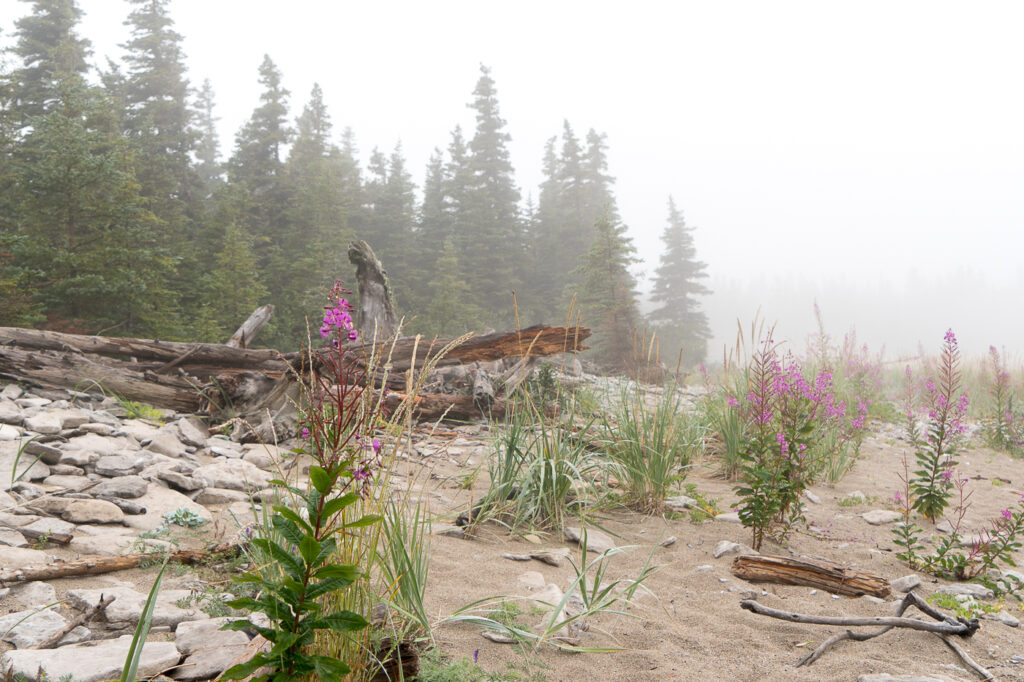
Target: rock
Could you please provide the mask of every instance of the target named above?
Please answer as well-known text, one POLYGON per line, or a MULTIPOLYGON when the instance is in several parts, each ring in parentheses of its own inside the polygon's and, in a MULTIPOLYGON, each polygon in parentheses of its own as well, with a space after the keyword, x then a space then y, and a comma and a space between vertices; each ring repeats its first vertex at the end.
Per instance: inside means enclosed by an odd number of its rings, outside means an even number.
POLYGON ((88 492, 97 497, 115 497, 129 499, 135 499, 144 496, 149 487, 149 483, 138 475, 126 475, 100 482, 88 492))
MULTIPOLYGON (((586 529, 586 537, 587 551, 598 555, 616 547, 611 538, 600 531, 592 529, 586 529)), ((583 541, 583 530, 578 527, 566 527, 564 530, 564 535, 567 541, 574 542, 582 545, 583 541)))
POLYGON ((42 551, 32 549, 11 547, 0 547, 0 566, 11 568, 15 567, 36 566, 42 566, 51 563, 53 559, 52 556, 42 551))
POLYGON ((203 505, 227 504, 240 501, 249 501, 250 497, 247 493, 241 491, 221 488, 203 488, 195 498, 196 502, 203 505))
POLYGON ((23 413, 21 408, 12 401, 0 399, 0 422, 7 424, 17 425, 23 423, 23 413))
POLYGON ((57 474, 49 476, 43 480, 43 485, 52 486, 68 489, 76 492, 91 485, 94 482, 84 476, 70 476, 57 474))
POLYGON ((174 435, 168 431, 161 431, 154 435, 147 445, 145 446, 147 450, 171 457, 179 457, 185 453, 185 445, 174 435))
POLYGON ((248 450, 242 455, 242 460, 250 463, 262 469, 270 469, 274 464, 274 460, 267 454, 258 450, 248 450))
MULTIPOLYGON (((104 610, 106 621, 113 623, 120 622, 134 624, 138 622, 148 595, 125 586, 113 586, 100 589, 75 589, 67 591, 67 600, 75 608, 83 611, 98 604, 102 595, 112 595, 117 598, 104 610)), ((192 592, 182 589, 161 589, 157 597, 153 613, 152 626, 166 625, 173 629, 181 622, 195 620, 205 620, 209 617, 197 607, 191 605, 187 608, 180 608, 175 602, 188 598, 192 592)))
POLYGON ((21 431, 15 427, 4 423, 0 423, 0 441, 7 441, 19 439, 21 435, 21 431))
MULTIPOLYGON (((52 650, 37 650, 9 651, 0 658, 0 671, 14 675, 22 675, 29 679, 35 679, 39 669, 45 670, 50 679, 55 680, 68 676, 76 682, 97 682, 110 679, 119 679, 133 639, 132 635, 124 635, 116 639, 74 645, 52 650)), ((148 641, 143 649, 137 672, 138 678, 148 678, 176 665, 181 657, 173 642, 148 641)))
POLYGON ((160 432, 160 428, 149 423, 143 420, 135 419, 128 419, 120 421, 120 429, 123 433, 127 434, 139 443, 143 443, 152 439, 160 432))
POLYGON ((528 555, 531 558, 551 566, 558 567, 562 565, 562 560, 568 558, 570 551, 566 548, 553 549, 537 552, 533 552, 528 555))
POLYGON ((514 561, 527 562, 532 560, 532 557, 529 555, 520 555, 509 553, 502 553, 501 556, 503 558, 514 561))
POLYGON ((911 574, 894 580, 890 582, 890 586, 893 592, 907 593, 921 585, 921 578, 915 574, 911 574))
POLYGON ((29 608, 36 609, 57 604, 57 597, 55 588, 48 583, 35 581, 22 585, 16 586, 12 591, 12 595, 15 600, 22 605, 29 608))
POLYGON ((74 451, 93 453, 93 461, 100 456, 116 454, 128 450, 138 450, 138 445, 134 440, 123 436, 110 437, 98 435, 93 433, 87 433, 70 439, 60 448, 66 453, 74 451))
POLYGON ((163 515, 174 511, 179 508, 188 509, 196 513, 209 522, 212 517, 206 508, 180 493, 160 486, 155 485, 149 487, 147 493, 136 501, 146 508, 146 513, 141 515, 132 515, 124 518, 124 525, 141 530, 152 530, 164 524, 163 515))
POLYGON ((677 540, 676 536, 669 536, 659 543, 659 546, 664 547, 669 547, 675 544, 677 540))
POLYGON ((24 392, 22 388, 16 384, 11 383, 4 386, 2 390, 0 390, 0 397, 12 401, 22 396, 24 392))
POLYGON ((176 628, 175 644, 180 654, 188 657, 180 666, 170 672, 171 677, 180 680, 199 680, 213 678, 231 665, 234 660, 245 652, 249 644, 249 639, 245 633, 237 631, 223 631, 218 628, 232 620, 231 618, 217 618, 201 621, 183 622, 176 628))
POLYGON ((63 453, 58 448, 36 441, 29 441, 24 448, 24 454, 34 456, 38 456, 42 461, 48 465, 57 465, 60 461, 63 453))
MULTIPOLYGON (((39 609, 37 604, 35 608, 11 613, 0 618, 0 638, 15 645, 19 649, 27 649, 34 646, 53 635, 67 624, 68 620, 51 608, 39 609)), ((61 642, 68 644, 80 642, 89 637, 90 633, 86 628, 79 626, 66 635, 61 642)), ((34 675, 29 679, 35 679, 34 675)))
POLYGON ((875 509, 864 513, 860 515, 867 522, 872 525, 881 525, 895 522, 903 518, 899 512, 892 510, 875 509))
POLYGON ((741 523, 738 512, 728 512, 726 513, 718 514, 715 518, 716 521, 719 521, 733 523, 741 523))
POLYGON ((431 532, 432 535, 439 535, 464 539, 466 538, 465 529, 459 526, 439 525, 440 526, 432 527, 431 532))
POLYGON ((683 495, 666 498, 665 503, 666 506, 673 510, 678 511, 690 509, 699 505, 696 500, 690 497, 683 495))
POLYGON ((24 536, 19 532, 15 530, 6 528, 0 528, 0 545, 12 547, 27 547, 28 543, 24 536))
POLYGON ((96 499, 100 499, 111 503, 118 507, 124 514, 133 515, 140 515, 146 513, 146 507, 131 500, 117 497, 100 496, 96 496, 96 499))
POLYGON ((49 464, 51 473, 51 475, 78 476, 85 476, 85 470, 71 465, 56 463, 58 464, 49 464))
POLYGON ((52 401, 46 398, 30 397, 25 397, 14 400, 16 404, 23 408, 40 408, 50 404, 52 401))
POLYGON ((249 491, 254 491, 267 486, 273 476, 249 462, 239 459, 227 459, 197 468, 193 473, 193 478, 202 482, 207 487, 222 488, 249 491))
POLYGON ((199 448, 204 447, 208 436, 208 430, 197 417, 186 417, 174 422, 182 441, 187 444, 199 448))
POLYGON ((517 581, 519 585, 531 591, 543 589, 546 584, 546 580, 541 572, 535 571, 527 571, 520 575, 517 581))
POLYGON ((48 517, 42 517, 18 528, 25 535, 29 537, 44 537, 48 535, 69 536, 73 536, 76 532, 78 528, 76 525, 59 519, 48 517))
POLYGON ((866 495, 861 490, 856 490, 843 497, 841 501, 852 505, 865 503, 867 499, 866 495))
POLYGON ((1015 617, 1010 614, 1003 611, 997 611, 999 612, 987 613, 983 613, 980 618, 995 621, 1014 628, 1019 627, 1020 621, 1015 617))
POLYGON ((61 518, 72 523, 121 523, 124 519, 124 514, 119 507, 107 501, 96 499, 69 499, 67 505, 61 513, 61 518))
POLYGON ((516 640, 506 635, 496 632, 488 630, 481 632, 481 636, 490 641, 497 643, 511 644, 516 642, 516 640))
POLYGON ((182 492, 191 492, 204 489, 204 482, 182 473, 164 468, 160 468, 156 473, 156 477, 160 480, 165 481, 170 487, 182 492))
POLYGON ((119 477, 137 474, 144 468, 145 464, 144 460, 140 457, 128 454, 101 455, 93 466, 95 473, 103 476, 114 477, 119 477))
POLYGON ((947 520, 942 520, 936 525, 935 530, 940 533, 948 534, 953 532, 954 529, 951 523, 947 520))
POLYGON ((965 595, 981 599, 989 599, 995 597, 992 590, 976 583, 953 583, 955 584, 941 586, 935 590, 936 593, 958 595, 965 595))
POLYGON ((717 543, 713 551, 713 557, 716 559, 728 554, 733 554, 752 555, 756 556, 760 554, 748 546, 725 540, 723 540, 717 543))
POLYGON ((100 423, 90 423, 81 425, 78 430, 85 433, 103 436, 112 436, 115 430, 111 425, 100 423))
POLYGON ((820 497, 807 488, 804 492, 804 496, 805 496, 807 500, 814 504, 821 504, 821 500, 820 497))
POLYGON ((24 419, 24 426, 29 431, 40 434, 58 434, 63 428, 59 417, 56 413, 50 412, 42 412, 24 419))
POLYGON ((0 441, 0 489, 5 491, 12 488, 12 477, 24 481, 35 481, 44 479, 51 474, 47 465, 31 456, 27 457, 23 455, 19 458, 17 454, 18 441, 0 441))
POLYGON ((60 422, 62 429, 75 429, 91 421, 91 413, 81 409, 74 408, 70 409, 63 409, 54 411, 50 411, 60 422))

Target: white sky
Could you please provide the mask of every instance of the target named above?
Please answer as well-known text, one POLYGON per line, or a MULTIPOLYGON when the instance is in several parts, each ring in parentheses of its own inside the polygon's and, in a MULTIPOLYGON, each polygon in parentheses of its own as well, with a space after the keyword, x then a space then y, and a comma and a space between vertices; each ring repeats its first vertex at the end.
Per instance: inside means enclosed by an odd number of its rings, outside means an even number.
MULTIPOLYGON (((471 133, 470 97, 481 62, 492 68, 522 192, 536 195, 543 145, 567 118, 581 137, 590 126, 606 133, 622 216, 631 229, 648 273, 656 267, 667 196, 672 194, 696 232, 699 257, 707 262, 717 294, 706 301, 716 335, 713 350, 734 336, 736 317, 749 320, 760 303, 765 317, 780 320, 782 333, 801 338, 813 324, 811 301, 819 299, 831 331, 838 335, 854 324, 874 348, 887 342, 891 351, 937 348, 947 327, 956 328, 965 351, 981 354, 990 343, 1024 351, 1024 327, 1017 300, 1024 286, 1024 91, 1019 70, 1024 62, 1024 2, 777 2, 535 2, 338 2, 323 0, 174 0, 170 10, 184 41, 193 85, 209 77, 216 91, 224 156, 230 154, 235 133, 258 103, 257 67, 267 52, 282 71, 297 116, 314 82, 320 82, 337 130, 351 126, 365 160, 374 145, 388 152, 400 138, 417 184, 433 146, 445 147, 456 123, 471 133)), ((78 0, 86 15, 80 33, 92 40, 97 63, 120 56, 128 7, 120 0, 78 0)), ((30 4, 0 0, 0 24, 6 37, 30 4)))

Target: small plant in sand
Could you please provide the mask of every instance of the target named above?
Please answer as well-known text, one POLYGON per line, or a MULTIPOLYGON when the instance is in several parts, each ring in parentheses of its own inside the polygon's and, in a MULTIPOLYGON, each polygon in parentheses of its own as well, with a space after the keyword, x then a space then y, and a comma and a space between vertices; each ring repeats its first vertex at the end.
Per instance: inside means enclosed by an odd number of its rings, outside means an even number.
POLYGON ((910 480, 910 489, 913 496, 913 508, 918 511, 933 524, 949 505, 953 487, 953 471, 957 464, 954 455, 966 429, 965 418, 969 402, 967 395, 961 391, 960 355, 956 337, 950 329, 945 335, 939 365, 937 382, 933 380, 926 381, 924 401, 928 412, 929 426, 918 445, 916 456, 917 469, 910 480))
POLYGON ((990 447, 1014 454, 1019 454, 1024 443, 1021 418, 1014 410, 1014 395, 1011 384, 1011 377, 1006 365, 1005 359, 994 346, 990 346, 988 359, 989 387, 989 414, 985 424, 985 434, 990 447))

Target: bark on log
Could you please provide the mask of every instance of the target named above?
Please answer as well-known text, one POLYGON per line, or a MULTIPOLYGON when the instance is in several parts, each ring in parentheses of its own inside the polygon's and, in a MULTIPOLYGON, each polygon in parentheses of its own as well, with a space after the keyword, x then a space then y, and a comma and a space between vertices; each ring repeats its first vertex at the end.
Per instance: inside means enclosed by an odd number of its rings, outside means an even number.
POLYGON ((356 323, 361 338, 370 341, 390 339, 394 336, 398 326, 390 284, 383 266, 368 243, 362 240, 358 240, 349 245, 348 255, 350 262, 356 266, 356 274, 359 298, 359 308, 356 323))
MULTIPOLYGON (((417 420, 434 421, 441 419, 448 421, 476 421, 482 418, 501 418, 507 413, 508 402, 502 398, 495 398, 487 410, 482 410, 471 395, 427 394, 420 394, 414 397, 413 416, 417 420)), ((389 392, 383 402, 385 409, 394 410, 405 397, 403 393, 389 392)))
MULTIPOLYGON (((11 583, 36 581, 86 575, 95 575, 134 568, 143 562, 163 558, 164 554, 143 553, 109 557, 88 557, 73 561, 57 563, 51 565, 20 568, 8 568, 0 569, 0 586, 11 583)), ((197 563, 213 555, 225 553, 235 553, 241 550, 238 544, 230 543, 222 543, 205 549, 191 550, 176 550, 169 553, 169 561, 188 564, 197 563)))
POLYGON ((883 598, 890 594, 890 586, 887 580, 870 574, 856 572, 839 564, 820 560, 800 559, 778 556, 762 555, 758 556, 742 555, 734 558, 731 569, 733 574, 739 578, 752 582, 766 582, 814 587, 835 594, 850 596, 870 595, 883 598))
POLYGON ((224 345, 235 348, 247 348, 249 344, 262 328, 273 316, 275 309, 272 304, 268 304, 256 309, 224 345))

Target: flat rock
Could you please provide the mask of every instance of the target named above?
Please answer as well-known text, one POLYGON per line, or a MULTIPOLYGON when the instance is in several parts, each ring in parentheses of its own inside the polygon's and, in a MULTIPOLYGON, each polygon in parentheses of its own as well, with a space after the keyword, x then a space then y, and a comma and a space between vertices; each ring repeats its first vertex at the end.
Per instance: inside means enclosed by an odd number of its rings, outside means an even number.
POLYGON ((910 574, 891 581, 890 586, 894 592, 907 593, 921 585, 922 582, 920 577, 915 574, 910 574))
POLYGON ((53 446, 35 441, 30 441, 24 447, 24 454, 39 457, 41 461, 48 465, 55 465, 60 462, 62 454, 61 450, 53 446))
POLYGON ((75 491, 79 491, 91 485, 94 482, 84 476, 74 476, 55 474, 49 476, 42 481, 44 485, 59 487, 75 491))
POLYGON ((77 408, 68 408, 70 409, 48 410, 49 413, 57 417, 61 425, 62 429, 72 429, 77 428, 91 421, 91 412, 77 408))
POLYGON ((814 504, 821 504, 822 502, 819 496, 810 490, 805 488, 804 494, 805 498, 809 501, 814 504))
POLYGON ((198 490, 202 490, 205 486, 205 481, 196 479, 190 476, 180 472, 165 468, 161 468, 156 471, 156 477, 163 481, 176 490, 184 492, 192 492, 198 490))
POLYGON ((119 507, 108 501, 95 499, 59 498, 45 498, 33 502, 33 505, 47 512, 58 514, 66 521, 73 523, 121 523, 124 519, 124 514, 119 507))
POLYGON ((243 632, 233 631, 221 631, 220 627, 231 620, 231 618, 218 618, 201 621, 183 622, 176 628, 175 645, 180 653, 188 658, 181 665, 170 673, 171 677, 180 680, 200 680, 214 677, 230 666, 235 659, 246 651, 250 640, 243 632))
POLYGON ((173 434, 168 431, 161 430, 157 434, 153 436, 149 443, 145 446, 147 450, 171 457, 179 457, 186 452, 186 446, 173 434))
POLYGON ((61 448, 64 452, 79 451, 93 453, 97 457, 105 455, 113 455, 125 450, 138 450, 138 444, 132 439, 121 436, 108 437, 92 433, 85 434, 71 438, 61 448))
POLYGON ((89 490, 91 494, 98 497, 115 497, 129 499, 135 499, 143 496, 148 491, 149 483, 138 475, 127 475, 102 481, 89 490))
POLYGON ((21 424, 23 421, 23 415, 22 408, 10 400, 0 399, 0 422, 7 424, 21 424))
POLYGON ((738 512, 727 512, 720 514, 716 515, 715 520, 717 521, 733 523, 741 523, 738 512))
POLYGON ((244 501, 248 502, 250 498, 249 494, 239 490, 235 490, 220 488, 212 488, 208 487, 203 489, 195 498, 196 502, 203 505, 228 504, 233 502, 244 501))
POLYGON ((73 536, 79 528, 76 525, 60 519, 49 517, 42 517, 18 528, 30 536, 61 535, 73 536))
POLYGON ((56 413, 50 412, 42 412, 24 419, 24 426, 29 431, 40 434, 59 434, 63 427, 60 418, 56 413))
POLYGON ((0 528, 0 545, 18 548, 28 547, 28 543, 24 536, 19 532, 15 530, 6 528, 0 528))
POLYGON ((30 566, 40 566, 48 564, 53 560, 53 557, 45 552, 33 549, 10 547, 0 547, 0 566, 7 568, 30 566))
POLYGON ((722 540, 717 543, 713 551, 713 557, 717 559, 723 556, 732 554, 745 555, 752 555, 756 556, 760 554, 748 546, 726 540, 722 540))
MULTIPOLYGON (((593 553, 600 554, 615 547, 614 541, 607 535, 600 531, 592 529, 587 529, 586 533, 587 551, 593 553)), ((564 535, 567 541, 583 544, 583 530, 579 527, 566 527, 564 530, 564 535)))
POLYGON ((81 432, 103 436, 112 436, 115 431, 114 427, 108 424, 100 423, 86 423, 77 428, 81 432))
POLYGON ((186 444, 196 447, 204 447, 208 436, 208 430, 197 417, 184 417, 175 422, 180 438, 186 444))
POLYGON ((206 487, 222 488, 247 491, 254 491, 266 487, 273 476, 251 463, 240 459, 227 459, 197 468, 193 473, 193 478, 204 483, 206 487))
POLYGON ((1012 615, 1003 611, 997 611, 999 612, 987 613, 983 613, 981 616, 982 619, 999 622, 1010 627, 1019 627, 1020 621, 1012 615))
POLYGON ((171 513, 180 508, 188 509, 196 513, 209 522, 212 517, 207 509, 181 493, 161 486, 154 485, 149 487, 147 493, 136 500, 146 508, 146 513, 139 515, 131 515, 124 517, 124 524, 129 527, 141 530, 152 530, 163 524, 163 514, 171 513))
MULTIPOLYGON (((83 611, 98 604, 102 595, 113 595, 117 598, 104 610, 107 622, 121 622, 134 624, 138 622, 148 595, 125 586, 112 586, 101 589, 75 589, 67 591, 67 601, 75 608, 83 611)), ((167 625, 173 630, 180 622, 195 620, 205 620, 209 617, 196 606, 181 608, 175 602, 190 596, 190 590, 161 589, 157 597, 153 615, 152 625, 156 626, 167 625)))
POLYGON ((114 454, 112 455, 105 455, 98 458, 93 465, 94 472, 103 476, 114 477, 128 476, 139 473, 145 467, 145 462, 143 458, 132 454, 114 454))
MULTIPOLYGON (((45 671, 50 679, 55 680, 68 676, 76 682, 99 682, 110 679, 119 679, 133 639, 132 635, 124 635, 116 639, 73 645, 52 650, 20 650, 6 652, 0 660, 0 671, 13 675, 22 674, 28 679, 35 679, 40 668, 45 671)), ((143 649, 137 673, 139 678, 148 678, 176 665, 181 657, 173 642, 148 641, 143 649)))
POLYGON ((4 423, 0 423, 0 441, 7 441, 19 439, 21 436, 21 431, 17 427, 4 423))
POLYGON ((12 590, 11 596, 19 603, 27 608, 36 609, 57 604, 57 597, 55 588, 49 583, 38 581, 34 581, 29 583, 21 585, 16 585, 12 590))
POLYGON ((120 430, 133 438, 140 443, 153 439, 160 431, 160 427, 143 420, 135 419, 127 419, 120 422, 120 430))
POLYGON ((16 384, 12 383, 4 386, 0 392, 0 397, 10 400, 15 400, 23 395, 24 391, 21 387, 16 384))
POLYGON ((0 489, 5 491, 11 489, 12 474, 22 481, 36 481, 44 479, 50 475, 50 471, 47 465, 31 456, 17 456, 17 441, 1 441, 0 446, 0 489))
POLYGON ((948 585, 942 585, 935 590, 936 593, 958 595, 965 595, 981 599, 989 599, 995 597, 992 590, 979 584, 973 583, 955 583, 948 585))
MULTIPOLYGON (((11 613, 0 618, 0 638, 12 644, 19 649, 26 649, 34 646, 53 635, 67 624, 68 620, 51 608, 37 608, 11 613)), ((87 638, 91 632, 85 628, 80 626, 71 631, 60 641, 68 644, 80 642, 87 638)))
POLYGON ((872 525, 881 525, 895 522, 903 518, 899 512, 892 510, 875 509, 864 513, 860 515, 865 521, 872 525))

